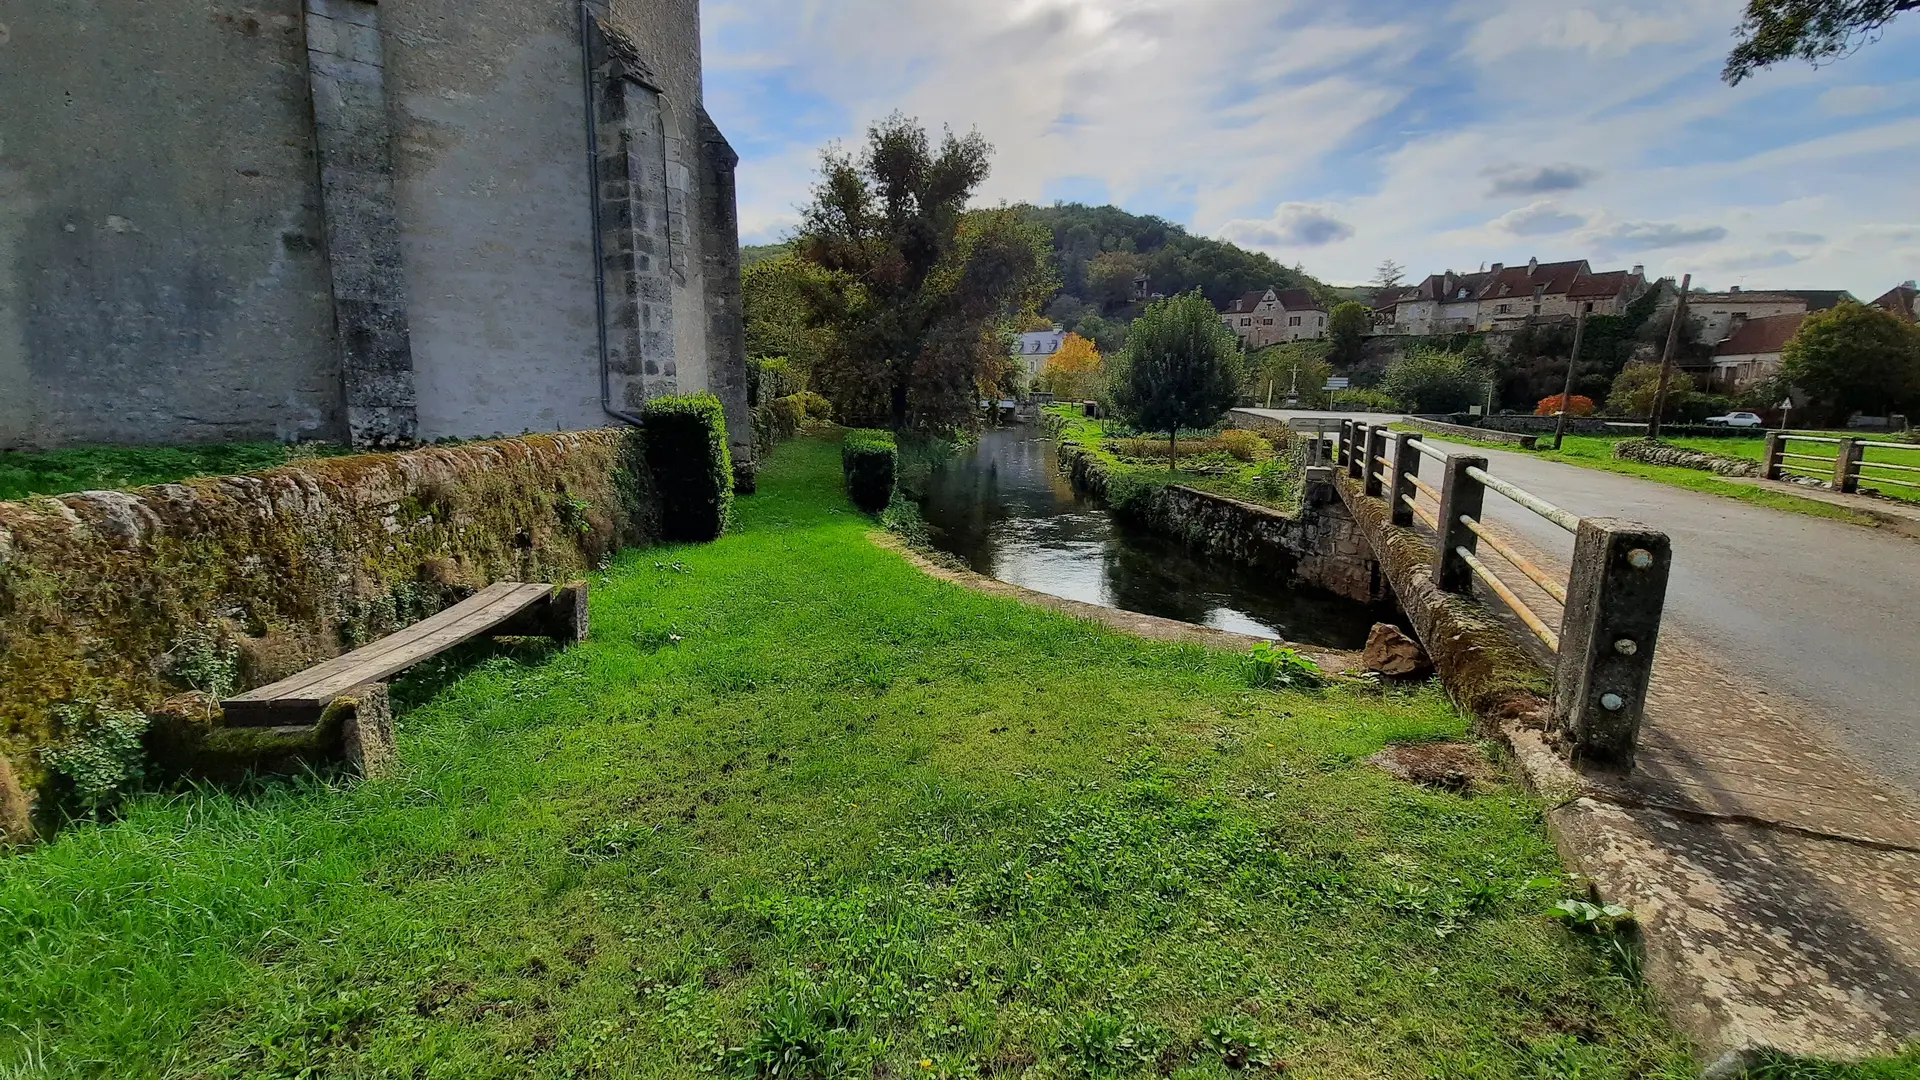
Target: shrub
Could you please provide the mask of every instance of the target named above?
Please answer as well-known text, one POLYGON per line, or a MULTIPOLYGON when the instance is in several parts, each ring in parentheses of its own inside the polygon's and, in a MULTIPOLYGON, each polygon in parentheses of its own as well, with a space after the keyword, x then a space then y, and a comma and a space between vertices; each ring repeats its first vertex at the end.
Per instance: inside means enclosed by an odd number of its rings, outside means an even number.
MULTIPOLYGON (((1122 438, 1108 441, 1106 445, 1117 456, 1124 459, 1145 459, 1164 461, 1168 458, 1171 446, 1166 442, 1150 438, 1122 438)), ((1191 458, 1211 454, 1229 453, 1228 448, 1222 437, 1190 438, 1178 443, 1178 454, 1183 458, 1191 458)))
POLYGON ((1418 348, 1393 362, 1382 379, 1381 388, 1412 411, 1427 413, 1465 412, 1469 406, 1481 403, 1487 387, 1486 376, 1467 354, 1418 348))
POLYGON ((695 395, 657 398, 647 403, 642 413, 646 423, 645 458, 658 495, 663 539, 676 542, 706 542, 716 539, 724 532, 733 494, 734 475, 723 408, 718 398, 708 392, 695 395))
MULTIPOLYGON (((1595 411, 1595 404, 1590 398, 1579 395, 1572 395, 1565 410, 1570 417, 1590 417, 1595 411)), ((1557 394, 1540 400, 1537 405, 1535 415, 1542 416, 1553 416, 1562 411, 1562 395, 1557 394)))
POLYGON ((856 506, 867 513, 879 513, 887 507, 894 491, 898 457, 896 440, 891 432, 873 429, 854 429, 847 432, 843 442, 843 466, 849 498, 856 506))
POLYGON ((52 709, 62 728, 62 741, 40 750, 42 762, 51 771, 67 779, 75 803, 91 812, 111 807, 145 775, 145 756, 141 739, 148 726, 148 718, 137 712, 98 707, 91 704, 62 704, 52 709))
POLYGON ((1389 394, 1374 390, 1349 388, 1331 394, 1329 407, 1345 411, 1374 412, 1402 412, 1402 403, 1389 394))
POLYGON ((833 418, 832 406, 826 397, 811 391, 804 391, 793 396, 802 410, 803 422, 830 422, 833 418))
POLYGON ((793 438, 806 418, 805 406, 794 396, 784 396, 763 403, 754 410, 754 421, 756 444, 763 449, 769 449, 780 442, 793 438))
POLYGON ((1274 449, 1270 442, 1253 431, 1234 429, 1222 432, 1219 441, 1225 451, 1238 460, 1245 462, 1254 462, 1272 454, 1274 449))

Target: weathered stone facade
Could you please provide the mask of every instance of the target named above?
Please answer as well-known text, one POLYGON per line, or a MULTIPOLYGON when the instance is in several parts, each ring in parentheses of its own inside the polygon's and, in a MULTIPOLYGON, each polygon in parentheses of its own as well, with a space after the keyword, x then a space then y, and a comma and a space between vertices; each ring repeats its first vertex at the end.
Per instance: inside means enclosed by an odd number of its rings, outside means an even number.
POLYGON ((263 439, 350 439, 365 445, 606 426, 649 394, 711 390, 723 399, 740 456, 751 438, 735 313, 739 303, 731 152, 703 109, 697 0, 212 0, 188 15, 136 0, 101 0, 85 5, 50 5, 12 21, 0 61, 0 448, 263 439), (606 134, 608 94, 654 98, 649 140, 635 140, 635 185, 609 208, 588 139, 606 134), (602 278, 595 255, 626 216, 666 244, 654 279, 602 278), (643 80, 610 79, 606 40, 623 42, 622 70, 643 80), (644 295, 649 323, 619 301, 644 295), (141 93, 125 91, 127 71, 142 72, 141 93), (611 286, 603 320, 597 284, 611 286), (601 333, 612 332, 604 372, 601 333))

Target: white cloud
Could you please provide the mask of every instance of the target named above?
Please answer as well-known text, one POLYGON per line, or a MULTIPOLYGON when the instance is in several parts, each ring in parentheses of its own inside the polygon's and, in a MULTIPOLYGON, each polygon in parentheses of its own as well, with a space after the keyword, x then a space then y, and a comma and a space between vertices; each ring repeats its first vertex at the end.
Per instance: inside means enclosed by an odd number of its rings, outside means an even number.
POLYGON ((1820 71, 1789 64, 1730 89, 1717 76, 1744 1, 1572 0, 1544 11, 1537 0, 1465 0, 1368 12, 1291 0, 706 0, 708 108, 744 155, 739 176, 743 236, 764 240, 792 223, 828 139, 857 143, 868 123, 898 107, 932 126, 978 127, 997 149, 982 201, 1046 200, 1058 192, 1103 192, 1116 204, 1268 251, 1332 282, 1364 282, 1385 257, 1408 265, 1410 276, 1502 260, 1589 258, 1604 269, 1644 262, 1654 275, 1754 264, 1748 285, 1871 290, 1914 275, 1919 244, 1880 221, 1911 205, 1910 178, 1920 174, 1920 85, 1896 67, 1920 42, 1920 22, 1893 25, 1886 40, 1820 71), (1577 190, 1577 209, 1552 202, 1577 190))
POLYGON ((1537 236, 1565 232, 1585 224, 1587 219, 1579 214, 1567 212, 1551 201, 1540 201, 1508 212, 1489 223, 1493 228, 1518 236, 1537 236))
POLYGON ((1219 230, 1220 236, 1251 247, 1265 249, 1300 247, 1319 247, 1351 238, 1355 232, 1353 226, 1335 216, 1336 209, 1325 205, 1301 203, 1285 203, 1278 207, 1272 216, 1263 220, 1236 219, 1225 223, 1219 230))
POLYGON ((1783 249, 1778 250, 1746 252, 1718 258, 1708 264, 1711 269, 1726 271, 1745 271, 1778 268, 1792 266, 1805 261, 1805 256, 1795 254, 1783 249))

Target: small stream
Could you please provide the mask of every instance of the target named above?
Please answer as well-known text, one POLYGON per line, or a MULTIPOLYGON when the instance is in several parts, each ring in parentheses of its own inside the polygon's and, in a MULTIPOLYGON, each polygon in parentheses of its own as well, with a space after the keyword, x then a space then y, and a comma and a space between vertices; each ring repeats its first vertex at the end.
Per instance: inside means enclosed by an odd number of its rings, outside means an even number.
POLYGON ((1126 526, 1095 501, 1075 492, 1060 469, 1054 444, 1038 427, 1023 425, 986 431, 972 450, 944 464, 930 479, 923 507, 936 546, 964 560, 976 572, 1030 589, 1068 599, 1325 648, 1359 649, 1376 619, 1392 617, 1373 607, 1316 591, 1291 589, 1271 576, 1194 555, 1181 544, 1126 526))

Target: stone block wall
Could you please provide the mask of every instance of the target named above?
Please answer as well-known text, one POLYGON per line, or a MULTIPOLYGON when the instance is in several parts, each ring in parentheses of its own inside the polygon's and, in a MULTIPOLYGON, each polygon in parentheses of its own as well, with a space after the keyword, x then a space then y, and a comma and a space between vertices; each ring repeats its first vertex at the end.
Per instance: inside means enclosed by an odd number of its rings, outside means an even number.
POLYGON ((154 713, 165 699, 186 690, 205 690, 210 666, 241 690, 274 681, 427 616, 498 580, 563 581, 580 576, 622 546, 650 543, 659 533, 656 506, 637 431, 597 430, 379 455, 312 460, 252 475, 210 478, 123 492, 90 492, 0 504, 0 754, 28 796, 48 780, 37 751, 60 736, 57 706, 77 704, 154 713), (198 674, 183 674, 184 660, 199 657, 198 674))
POLYGON ((1614 458, 1656 465, 1678 467, 1714 473, 1718 475, 1737 477, 1758 477, 1764 473, 1764 465, 1758 461, 1721 455, 1673 445, 1650 439, 1634 439, 1620 441, 1613 447, 1614 458))

